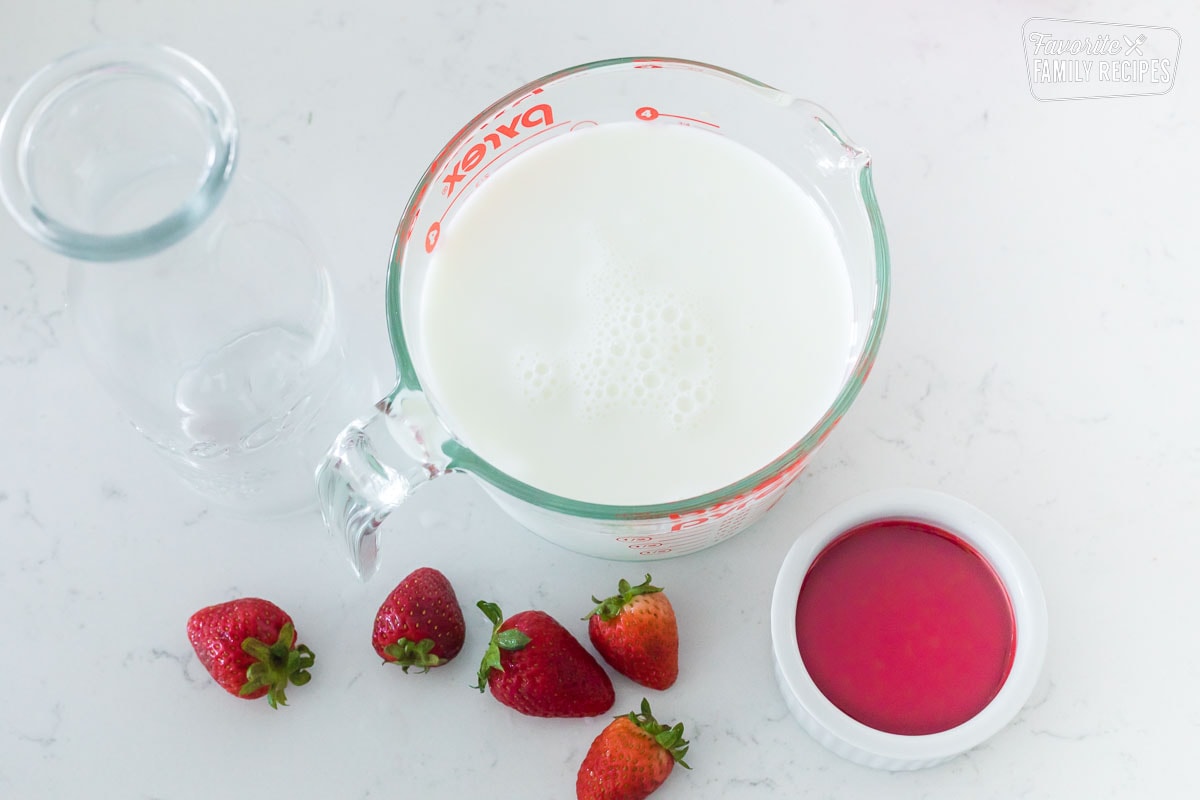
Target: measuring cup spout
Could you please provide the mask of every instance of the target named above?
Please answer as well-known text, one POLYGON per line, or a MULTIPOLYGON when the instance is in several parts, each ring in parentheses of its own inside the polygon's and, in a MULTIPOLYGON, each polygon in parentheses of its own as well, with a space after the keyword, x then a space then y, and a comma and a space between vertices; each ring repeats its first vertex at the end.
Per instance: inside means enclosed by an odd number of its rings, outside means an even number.
POLYGON ((420 392, 398 390, 376 404, 376 413, 365 419, 355 420, 341 432, 316 472, 319 503, 327 527, 345 547, 352 567, 362 581, 371 578, 378 569, 379 529, 385 518, 401 504, 414 489, 446 471, 447 458, 439 446, 449 437, 420 392))

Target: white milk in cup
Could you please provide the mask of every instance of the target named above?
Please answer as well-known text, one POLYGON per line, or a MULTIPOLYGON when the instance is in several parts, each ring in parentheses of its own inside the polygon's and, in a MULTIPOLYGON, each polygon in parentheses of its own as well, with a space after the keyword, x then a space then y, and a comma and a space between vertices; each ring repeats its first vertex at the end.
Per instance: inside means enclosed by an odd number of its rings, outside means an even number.
POLYGON ((586 128, 525 152, 488 178, 441 235, 422 299, 422 341, 429 370, 425 387, 463 443, 503 471, 544 491, 591 503, 626 505, 669 503, 717 490, 765 466, 801 439, 832 403, 853 360, 850 280, 830 223, 812 197, 772 163, 737 142, 694 128, 627 122, 586 128))
POLYGON ((849 143, 822 109, 715 67, 666 59, 624 59, 559 72, 503 98, 465 127, 429 167, 399 225, 388 282, 389 327, 399 375, 396 389, 377 404, 378 414, 347 427, 318 476, 327 523, 345 540, 360 576, 374 571, 382 521, 419 483, 450 471, 471 473, 504 510, 537 533, 572 550, 612 559, 666 558, 708 547, 747 527, 779 498, 854 399, 873 361, 886 314, 888 257, 865 152, 849 143))

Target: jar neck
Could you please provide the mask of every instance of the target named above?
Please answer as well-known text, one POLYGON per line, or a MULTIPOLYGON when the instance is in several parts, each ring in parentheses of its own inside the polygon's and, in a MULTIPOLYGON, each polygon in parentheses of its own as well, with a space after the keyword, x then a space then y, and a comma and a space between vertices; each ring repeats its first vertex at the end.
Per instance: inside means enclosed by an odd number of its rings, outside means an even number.
POLYGON ((0 195, 19 224, 42 244, 73 258, 89 261, 116 261, 150 256, 183 239, 205 220, 221 200, 233 176, 237 153, 237 125, 232 105, 220 84, 202 65, 182 53, 157 45, 106 44, 71 53, 35 74, 17 93, 0 123, 0 195))

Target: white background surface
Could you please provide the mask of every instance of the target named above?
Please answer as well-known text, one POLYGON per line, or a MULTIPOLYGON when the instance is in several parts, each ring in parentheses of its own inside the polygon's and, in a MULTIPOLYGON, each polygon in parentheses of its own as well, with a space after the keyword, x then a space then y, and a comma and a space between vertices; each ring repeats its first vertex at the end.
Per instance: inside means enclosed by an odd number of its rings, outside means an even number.
MULTIPOLYGON (((243 167, 289 192, 324 236, 365 381, 364 410, 392 380, 383 313, 383 281, 393 228, 417 176, 449 136, 491 100, 526 81, 567 65, 615 55, 676 55, 721 64, 825 105, 875 158, 875 179, 894 257, 893 309, 878 362, 862 396, 810 468, 766 521, 716 549, 652 567, 680 615, 683 668, 676 687, 650 698, 661 715, 689 726, 693 771, 677 771, 656 798, 881 797, 1195 797, 1200 790, 1193 759, 1200 736, 1200 641, 1196 629, 1200 463, 1196 203, 1200 103, 1190 51, 1200 14, 1188 4, 1033 2, 850 4, 640 2, 511 4, 254 2, 3 2, 0 101, 44 62, 104 35, 149 39, 176 46, 207 64, 229 90, 242 119, 243 167), (899 485, 939 488, 973 502, 1008 526, 1041 572, 1052 629, 1044 684, 1016 721, 983 747, 932 771, 890 774, 853 766, 820 749, 788 715, 771 677, 768 608, 773 575, 796 534, 823 510, 863 490, 899 485), (1170 26, 1182 33, 1183 53, 1174 91, 1162 97, 1037 103, 1026 81, 1020 26, 1031 15, 1170 26)), ((0 218, 0 790, 2 798, 248 798, 260 784, 295 797, 356 798, 424 795, 569 798, 577 765, 603 721, 524 719, 469 688, 487 628, 473 601, 547 610, 583 636, 588 597, 639 573, 638 566, 595 561, 554 548, 503 519, 469 479, 440 480, 412 499, 405 531, 391 530, 381 576, 365 586, 354 581, 316 517, 267 525, 226 520, 186 493, 121 419, 80 362, 63 309, 65 263, 0 218), (201 606, 252 593, 285 606, 318 658, 315 678, 281 711, 227 697, 200 668, 184 636, 186 617, 201 606), (468 647, 459 661, 423 678, 380 667, 368 640, 375 608, 399 577, 423 563, 441 568, 455 584, 468 616, 468 647)), ((619 678, 615 713, 635 706, 643 692, 619 678)))

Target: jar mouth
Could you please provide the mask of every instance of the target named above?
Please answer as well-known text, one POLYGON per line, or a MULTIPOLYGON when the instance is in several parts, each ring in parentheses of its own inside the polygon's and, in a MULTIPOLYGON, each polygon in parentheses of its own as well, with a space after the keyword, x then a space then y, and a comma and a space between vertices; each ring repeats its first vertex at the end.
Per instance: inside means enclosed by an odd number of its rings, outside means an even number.
POLYGON ((20 226, 44 245, 67 256, 96 262, 137 258, 157 252, 179 241, 204 221, 219 202, 231 178, 236 163, 237 127, 233 107, 223 88, 206 68, 183 53, 156 44, 106 44, 75 51, 41 69, 20 88, 0 122, 0 196, 20 226))

